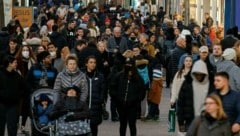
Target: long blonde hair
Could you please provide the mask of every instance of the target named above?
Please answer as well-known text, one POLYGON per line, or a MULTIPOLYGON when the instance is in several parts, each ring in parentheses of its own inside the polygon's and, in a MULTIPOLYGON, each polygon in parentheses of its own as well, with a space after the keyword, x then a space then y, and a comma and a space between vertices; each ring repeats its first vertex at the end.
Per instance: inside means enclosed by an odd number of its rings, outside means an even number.
POLYGON ((227 117, 227 116, 225 112, 224 111, 221 99, 220 98, 217 94, 210 94, 212 95, 208 95, 206 98, 206 99, 209 98, 213 100, 219 108, 218 107, 217 115, 216 119, 219 120, 228 118, 227 117))

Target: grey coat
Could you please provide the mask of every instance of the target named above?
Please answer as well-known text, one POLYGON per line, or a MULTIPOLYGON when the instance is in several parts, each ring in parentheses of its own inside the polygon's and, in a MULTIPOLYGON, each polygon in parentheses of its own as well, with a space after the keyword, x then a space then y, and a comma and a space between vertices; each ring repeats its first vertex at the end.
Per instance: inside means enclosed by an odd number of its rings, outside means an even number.
POLYGON ((219 72, 223 71, 228 73, 229 77, 229 84, 231 89, 239 92, 240 90, 240 69, 233 61, 227 60, 223 60, 223 61, 217 64, 217 72, 219 72))
POLYGON ((203 116, 195 118, 190 126, 186 135, 187 136, 231 136, 231 129, 229 121, 227 119, 219 120, 214 121, 211 125, 209 122, 206 118, 205 116, 203 116))
POLYGON ((108 39, 108 43, 107 48, 109 52, 114 52, 114 49, 117 49, 121 52, 119 53, 123 53, 128 49, 127 40, 125 37, 121 37, 121 40, 119 45, 118 46, 115 40, 114 36, 113 36, 108 39))

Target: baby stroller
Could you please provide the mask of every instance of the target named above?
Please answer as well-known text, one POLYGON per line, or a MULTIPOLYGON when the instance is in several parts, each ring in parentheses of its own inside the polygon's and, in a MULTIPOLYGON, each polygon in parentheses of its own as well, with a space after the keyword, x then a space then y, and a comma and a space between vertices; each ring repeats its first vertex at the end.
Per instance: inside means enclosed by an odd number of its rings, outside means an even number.
POLYGON ((45 88, 41 88, 43 89, 39 89, 34 92, 31 97, 30 107, 31 113, 31 120, 32 136, 53 136, 54 134, 54 130, 55 122, 51 124, 49 122, 49 124, 45 126, 41 126, 38 121, 38 108, 37 106, 40 102, 40 98, 43 94, 49 98, 53 106, 55 105, 59 98, 59 94, 56 90, 45 88))

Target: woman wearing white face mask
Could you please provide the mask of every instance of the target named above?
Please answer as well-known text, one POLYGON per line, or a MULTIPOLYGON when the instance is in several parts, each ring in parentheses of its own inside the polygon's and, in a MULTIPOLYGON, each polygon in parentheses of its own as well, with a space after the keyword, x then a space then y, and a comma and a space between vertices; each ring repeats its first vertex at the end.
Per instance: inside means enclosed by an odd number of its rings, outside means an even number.
POLYGON ((24 77, 25 77, 28 71, 31 67, 34 63, 35 65, 36 59, 36 58, 31 48, 27 45, 23 45, 19 50, 16 55, 17 56, 15 56, 18 62, 18 66, 17 68, 20 72, 20 74, 24 77))
MULTIPOLYGON (((17 68, 17 69, 20 73, 23 78, 26 79, 27 74, 33 64, 34 65, 36 62, 36 58, 31 48, 27 45, 23 45, 18 51, 15 57, 16 57, 18 63, 17 68)), ((22 116, 22 120, 21 129, 23 130, 26 123, 27 118, 29 115, 29 109, 28 111, 30 105, 29 104, 30 98, 30 94, 28 90, 24 90, 22 91, 26 92, 22 100, 21 99, 20 115, 22 116)))

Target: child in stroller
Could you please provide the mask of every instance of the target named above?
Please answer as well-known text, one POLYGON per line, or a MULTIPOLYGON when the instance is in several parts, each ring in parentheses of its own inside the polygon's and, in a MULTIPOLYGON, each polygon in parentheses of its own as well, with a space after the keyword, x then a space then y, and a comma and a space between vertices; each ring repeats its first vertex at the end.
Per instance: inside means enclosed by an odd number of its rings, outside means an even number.
POLYGON ((49 118, 52 120, 57 120, 56 129, 56 134, 60 136, 71 135, 71 136, 75 135, 80 136, 87 136, 90 132, 90 123, 85 120, 90 118, 90 113, 87 104, 84 102, 80 101, 80 90, 77 86, 73 86, 71 87, 66 88, 65 95, 59 95, 63 97, 56 103, 56 104, 53 109, 49 114, 49 118))
POLYGON ((48 115, 50 111, 51 112, 53 110, 53 106, 52 102, 49 97, 45 94, 41 94, 40 97, 39 104, 37 106, 37 112, 38 120, 38 124, 40 127, 44 127, 44 126, 48 125, 49 121, 48 115))
POLYGON ((45 88, 35 90, 31 96, 31 130, 32 136, 49 136, 53 131, 52 126, 53 128, 55 124, 54 123, 56 122, 50 122, 49 118, 48 117, 49 112, 51 112, 52 111, 54 106, 57 102, 59 98, 59 95, 57 91, 51 89, 45 88))

